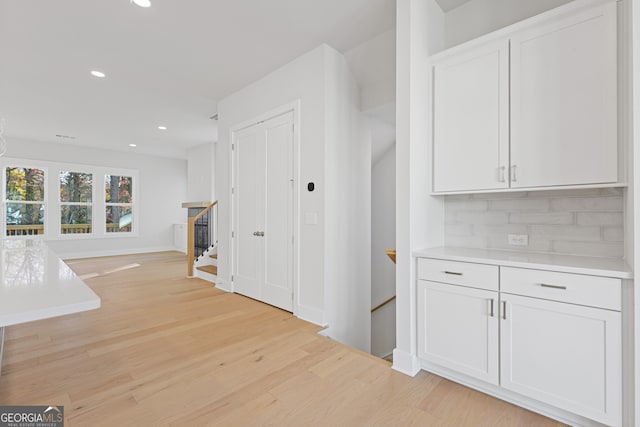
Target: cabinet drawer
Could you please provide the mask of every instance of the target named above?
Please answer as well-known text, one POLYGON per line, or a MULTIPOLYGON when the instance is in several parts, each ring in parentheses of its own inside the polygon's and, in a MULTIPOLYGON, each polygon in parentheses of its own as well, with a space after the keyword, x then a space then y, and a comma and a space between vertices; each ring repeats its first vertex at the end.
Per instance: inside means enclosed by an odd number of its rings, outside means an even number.
POLYGON ((500 274, 501 292, 577 304, 619 311, 621 310, 621 283, 620 279, 609 278, 576 274, 506 267, 502 267, 500 274))
POLYGON ((441 260, 424 258, 418 259, 418 279, 465 286, 482 289, 493 290, 498 291, 498 284, 499 270, 497 266, 462 262, 441 260))

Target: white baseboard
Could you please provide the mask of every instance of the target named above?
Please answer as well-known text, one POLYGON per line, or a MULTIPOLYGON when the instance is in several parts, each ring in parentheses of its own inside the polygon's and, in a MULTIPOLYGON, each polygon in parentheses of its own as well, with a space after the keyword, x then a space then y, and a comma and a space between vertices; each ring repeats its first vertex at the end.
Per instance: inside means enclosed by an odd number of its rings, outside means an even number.
POLYGON ((413 377, 421 370, 421 366, 417 357, 405 351, 396 348, 393 352, 393 362, 392 369, 393 369, 406 375, 413 377))
POLYGON ((226 280, 222 279, 218 277, 215 282, 216 284, 215 288, 222 290, 226 292, 233 292, 233 287, 232 289, 231 283, 226 280))
POLYGON ((148 253, 172 251, 176 251, 174 246, 160 246, 158 247, 136 248, 129 248, 114 250, 101 250, 95 251, 73 252, 55 252, 63 260, 86 258, 91 258, 112 256, 127 255, 148 253))
POLYGON ((301 319, 320 326, 325 327, 327 326, 324 315, 324 311, 311 307, 300 305, 298 305, 297 309, 293 311, 295 316, 301 319))

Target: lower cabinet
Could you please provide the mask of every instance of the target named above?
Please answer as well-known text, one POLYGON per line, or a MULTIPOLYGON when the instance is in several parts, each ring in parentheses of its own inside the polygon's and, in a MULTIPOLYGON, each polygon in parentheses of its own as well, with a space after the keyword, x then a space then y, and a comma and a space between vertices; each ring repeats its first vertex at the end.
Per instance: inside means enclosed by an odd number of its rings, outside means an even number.
POLYGON ((419 327, 418 354, 421 358, 493 384, 498 384, 498 292, 420 280, 418 284, 418 317, 419 327))
POLYGON ((533 403, 540 402, 607 425, 622 425, 622 344, 620 303, 621 280, 617 279, 510 267, 486 266, 499 269, 499 287, 484 289, 474 287, 474 273, 482 264, 445 261, 439 269, 438 260, 418 261, 417 308, 418 356, 421 360, 432 363, 531 399, 533 403), (439 283, 433 280, 437 271, 456 272, 452 283, 444 283, 441 275, 439 283))
POLYGON ((503 293, 502 297, 505 309, 501 325, 501 386, 507 389, 608 425, 621 425, 621 317, 619 312, 503 293))

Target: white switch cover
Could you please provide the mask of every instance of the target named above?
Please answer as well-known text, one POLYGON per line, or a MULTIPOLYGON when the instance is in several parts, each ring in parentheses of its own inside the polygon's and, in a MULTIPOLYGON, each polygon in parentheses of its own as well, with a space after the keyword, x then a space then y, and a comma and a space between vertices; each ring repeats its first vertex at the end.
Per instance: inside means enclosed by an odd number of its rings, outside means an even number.
POLYGON ((524 235, 508 234, 508 244, 514 246, 528 246, 529 235, 524 235))
POLYGON ((317 225, 318 221, 318 214, 314 212, 310 213, 305 213, 304 218, 304 224, 307 225, 317 225))

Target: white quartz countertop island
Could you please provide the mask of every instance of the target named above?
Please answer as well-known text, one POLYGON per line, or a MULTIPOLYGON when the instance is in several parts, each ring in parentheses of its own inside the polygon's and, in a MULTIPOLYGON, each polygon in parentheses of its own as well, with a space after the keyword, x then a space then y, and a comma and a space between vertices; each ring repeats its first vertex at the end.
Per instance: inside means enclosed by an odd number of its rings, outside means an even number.
POLYGON ((32 240, 4 240, 0 249, 0 328, 17 324, 100 308, 101 301, 99 297, 42 241, 32 240))

